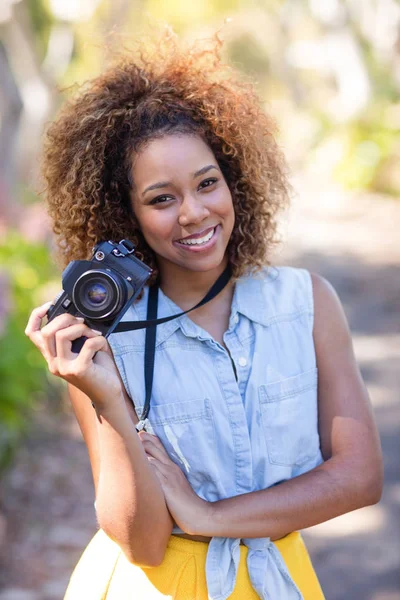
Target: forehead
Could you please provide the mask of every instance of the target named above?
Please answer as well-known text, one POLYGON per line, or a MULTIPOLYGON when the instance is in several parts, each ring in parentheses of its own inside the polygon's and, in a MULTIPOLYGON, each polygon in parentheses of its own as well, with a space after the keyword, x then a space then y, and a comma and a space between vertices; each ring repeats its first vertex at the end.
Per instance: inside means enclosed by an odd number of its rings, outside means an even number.
POLYGON ((132 162, 132 170, 133 180, 138 188, 148 182, 151 183, 158 178, 169 179, 174 175, 190 175, 198 170, 207 164, 212 163, 216 164, 216 160, 210 147, 198 136, 181 134, 165 135, 164 137, 152 140, 143 147, 138 154, 135 155, 132 162))

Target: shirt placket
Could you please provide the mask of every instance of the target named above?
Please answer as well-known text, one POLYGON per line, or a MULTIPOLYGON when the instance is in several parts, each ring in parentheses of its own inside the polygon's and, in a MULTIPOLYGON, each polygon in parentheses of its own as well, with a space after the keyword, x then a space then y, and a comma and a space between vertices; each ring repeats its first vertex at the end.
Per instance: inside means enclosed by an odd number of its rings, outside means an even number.
POLYGON ((216 362, 216 368, 225 400, 229 418, 234 449, 235 465, 235 480, 236 490, 238 494, 252 491, 252 453, 250 439, 242 396, 242 392, 245 388, 249 371, 248 359, 244 353, 235 331, 230 329, 224 336, 224 341, 229 351, 221 347, 221 351, 216 362), (231 357, 235 364, 237 380, 232 366, 231 357))
POLYGON ((208 333, 200 328, 185 315, 179 318, 182 331, 188 337, 194 337, 207 344, 215 351, 214 363, 226 405, 233 443, 235 467, 235 482, 237 495, 251 491, 253 478, 252 467, 252 451, 244 404, 242 398, 241 389, 245 389, 249 371, 248 359, 237 335, 237 327, 239 319, 237 312, 233 310, 228 331, 224 335, 224 340, 229 352, 219 343, 214 340, 208 333), (232 355, 238 374, 237 382, 231 360, 232 355))

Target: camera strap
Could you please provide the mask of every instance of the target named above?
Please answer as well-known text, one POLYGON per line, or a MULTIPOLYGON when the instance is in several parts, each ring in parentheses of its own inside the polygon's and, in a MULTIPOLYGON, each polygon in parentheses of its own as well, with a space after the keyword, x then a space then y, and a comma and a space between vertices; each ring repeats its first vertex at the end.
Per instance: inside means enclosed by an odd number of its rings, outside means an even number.
POLYGON ((124 332, 146 328, 144 365, 145 393, 145 402, 143 412, 139 422, 136 426, 136 431, 146 430, 147 419, 150 408, 154 371, 156 336, 156 328, 158 324, 161 324, 180 317, 202 306, 213 299, 225 288, 231 277, 231 269, 229 264, 201 301, 191 308, 177 314, 162 318, 157 319, 158 299, 158 293, 159 289, 158 285, 151 286, 149 290, 147 308, 147 317, 146 321, 127 321, 118 324, 113 332, 124 332))

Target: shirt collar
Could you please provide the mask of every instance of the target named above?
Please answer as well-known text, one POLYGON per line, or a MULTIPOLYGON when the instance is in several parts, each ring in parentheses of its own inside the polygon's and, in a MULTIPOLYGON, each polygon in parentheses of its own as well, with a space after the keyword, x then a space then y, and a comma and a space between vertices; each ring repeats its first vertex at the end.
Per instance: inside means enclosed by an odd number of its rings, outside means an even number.
MULTIPOLYGON (((157 318, 160 318, 172 315, 177 313, 182 312, 170 299, 165 296, 161 289, 159 289, 158 300, 157 318)), ((156 347, 160 344, 174 333, 180 326, 179 322, 181 318, 177 318, 162 324, 157 325, 156 338, 156 347)), ((144 289, 143 294, 139 301, 134 305, 136 310, 137 320, 143 321, 147 320, 147 308, 149 287, 148 289, 147 285, 144 289)))
POLYGON ((277 278, 278 272, 276 268, 272 267, 266 267, 260 271, 243 276, 236 282, 234 295, 232 305, 232 317, 234 312, 238 312, 246 317, 250 320, 265 326, 269 325, 270 317, 268 307, 268 298, 269 284, 277 278))
MULTIPOLYGON (((255 273, 242 276, 235 284, 230 320, 239 312, 250 320, 265 326, 268 325, 269 317, 267 307, 268 284, 278 276, 277 268, 269 267, 255 273)), ((180 328, 185 336, 200 339, 211 339, 211 337, 192 321, 187 314, 157 326, 156 345, 159 345, 180 328)), ((182 310, 169 298, 160 289, 158 301, 158 318, 180 313, 182 310)), ((137 313, 140 320, 146 320, 148 289, 136 307, 137 313)))

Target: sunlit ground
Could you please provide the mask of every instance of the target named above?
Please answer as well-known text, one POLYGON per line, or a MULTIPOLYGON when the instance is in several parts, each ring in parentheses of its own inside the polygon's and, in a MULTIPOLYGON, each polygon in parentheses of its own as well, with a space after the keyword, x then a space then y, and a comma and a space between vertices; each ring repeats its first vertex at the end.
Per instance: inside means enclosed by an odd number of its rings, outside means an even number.
POLYGON ((292 180, 296 191, 292 208, 281 228, 285 243, 278 253, 279 262, 305 267, 326 277, 336 289, 342 302, 351 329, 355 354, 370 396, 381 439, 384 458, 385 480, 383 495, 379 504, 361 509, 306 530, 303 534, 322 584, 327 600, 398 600, 400 596, 400 392, 400 280, 399 276, 400 248, 398 225, 400 221, 400 204, 398 200, 365 194, 344 192, 313 168, 292 180))

